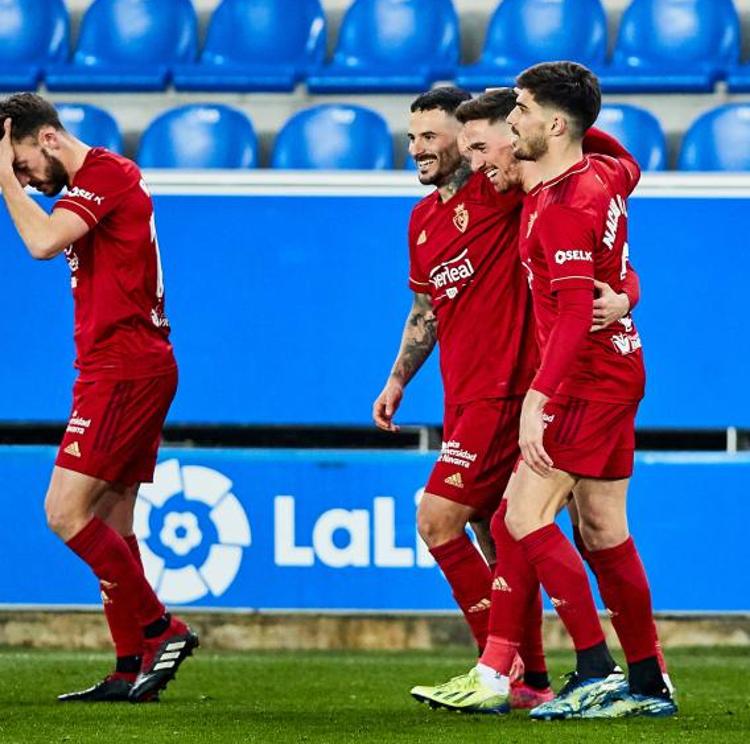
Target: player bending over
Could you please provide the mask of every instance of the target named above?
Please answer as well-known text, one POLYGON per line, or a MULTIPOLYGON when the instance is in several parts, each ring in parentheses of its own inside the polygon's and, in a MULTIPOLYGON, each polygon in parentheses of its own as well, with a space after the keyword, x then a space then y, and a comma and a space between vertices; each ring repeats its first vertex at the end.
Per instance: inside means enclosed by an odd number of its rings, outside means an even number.
POLYGON ((16 94, 0 102, 0 187, 9 213, 30 255, 44 261, 63 253, 70 269, 75 311, 74 335, 78 376, 74 386, 70 420, 58 452, 45 502, 48 525, 90 567, 100 582, 105 612, 117 654, 115 671, 90 689, 60 696, 61 701, 146 701, 155 699, 198 644, 198 638, 181 620, 168 614, 145 577, 133 528, 133 512, 139 484, 152 481, 163 424, 177 387, 177 370, 164 309, 164 287, 151 197, 135 163, 102 148, 92 148, 71 136, 62 126, 54 106, 35 94, 16 94), (68 188, 48 216, 23 190, 28 185, 51 197, 68 188))

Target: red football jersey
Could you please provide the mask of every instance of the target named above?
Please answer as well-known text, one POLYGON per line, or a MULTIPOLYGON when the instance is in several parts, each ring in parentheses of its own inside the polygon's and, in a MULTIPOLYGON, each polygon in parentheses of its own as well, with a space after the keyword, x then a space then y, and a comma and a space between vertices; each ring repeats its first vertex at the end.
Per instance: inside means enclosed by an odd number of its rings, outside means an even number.
POLYGON ((437 190, 419 202, 412 211, 409 229, 410 271, 409 285, 414 292, 429 294, 436 317, 441 369, 446 404, 458 404, 480 399, 525 394, 537 364, 529 294, 517 253, 518 229, 523 193, 515 190, 499 195, 484 174, 475 173, 451 199, 443 203, 437 190))
POLYGON ((81 379, 134 378, 155 375, 174 369, 176 365, 169 339, 169 323, 164 313, 164 288, 152 200, 137 166, 127 159, 101 148, 93 148, 88 153, 69 190, 54 204, 54 209, 67 209, 81 217, 90 227, 89 232, 64 251, 70 269, 75 311, 74 336, 77 356, 75 365, 80 371, 81 379))
MULTIPOLYGON (((556 290, 565 287, 590 289, 594 293, 594 278, 607 283, 619 293, 627 272, 627 198, 639 180, 640 172, 634 160, 591 154, 552 181, 539 184, 526 196, 521 223, 520 252, 531 285, 539 348, 543 352, 557 317, 556 290)), ((557 389, 558 393, 586 399, 610 402, 633 402, 643 398, 645 380, 640 337, 629 315, 607 328, 588 335, 575 361, 557 389)))

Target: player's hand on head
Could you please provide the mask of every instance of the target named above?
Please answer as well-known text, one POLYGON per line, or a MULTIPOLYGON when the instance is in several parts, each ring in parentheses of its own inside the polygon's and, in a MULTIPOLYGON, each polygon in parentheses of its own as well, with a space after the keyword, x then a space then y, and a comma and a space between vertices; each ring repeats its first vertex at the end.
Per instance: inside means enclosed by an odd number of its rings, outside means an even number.
POLYGON ((630 307, 629 299, 625 293, 616 293, 608 283, 595 280, 595 287, 598 294, 593 303, 593 315, 591 331, 597 331, 607 327, 629 313, 630 307))
POLYGON ((12 122, 9 117, 4 120, 2 127, 2 136, 0 139, 0 168, 4 174, 13 173, 13 166, 15 158, 15 154, 12 145, 11 137, 12 131, 12 122))
POLYGON ((532 389, 527 394, 522 407, 520 425, 519 444, 524 461, 531 470, 542 477, 546 477, 550 474, 554 464, 544 448, 543 440, 545 427, 543 417, 543 407, 547 400, 547 396, 537 391, 532 389))
POLYGON ((390 379, 373 404, 372 416, 377 427, 387 431, 398 432, 401 428, 393 422, 393 418, 400 404, 403 394, 403 386, 399 383, 390 379))

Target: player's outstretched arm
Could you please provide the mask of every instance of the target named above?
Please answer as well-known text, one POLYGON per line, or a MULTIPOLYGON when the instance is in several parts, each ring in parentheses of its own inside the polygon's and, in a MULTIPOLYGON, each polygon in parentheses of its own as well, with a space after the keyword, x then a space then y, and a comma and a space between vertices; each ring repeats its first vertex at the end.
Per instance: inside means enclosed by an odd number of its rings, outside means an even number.
POLYGON ((399 427, 392 420, 400 404, 405 387, 421 367, 432 351, 436 342, 436 321, 429 295, 415 292, 412 306, 404 327, 399 352, 385 386, 373 404, 373 420, 379 428, 389 431, 398 431, 399 427))
POLYGON ((51 259, 90 230, 84 220, 71 212, 59 210, 49 215, 25 193, 24 187, 14 171, 14 153, 11 140, 11 119, 6 119, 3 125, 2 139, 0 139, 0 189, 11 217, 21 238, 32 256, 38 259, 51 259))

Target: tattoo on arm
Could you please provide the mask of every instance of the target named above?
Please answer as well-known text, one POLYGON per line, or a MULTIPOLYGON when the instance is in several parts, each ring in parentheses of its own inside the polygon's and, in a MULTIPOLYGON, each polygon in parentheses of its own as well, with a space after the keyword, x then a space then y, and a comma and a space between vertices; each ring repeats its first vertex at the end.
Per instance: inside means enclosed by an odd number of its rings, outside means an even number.
POLYGON ((402 385, 406 385, 416 373, 431 353, 436 343, 436 320, 429 295, 420 293, 415 293, 412 307, 406 321, 402 337, 400 350, 391 372, 391 376, 399 381, 402 385))

